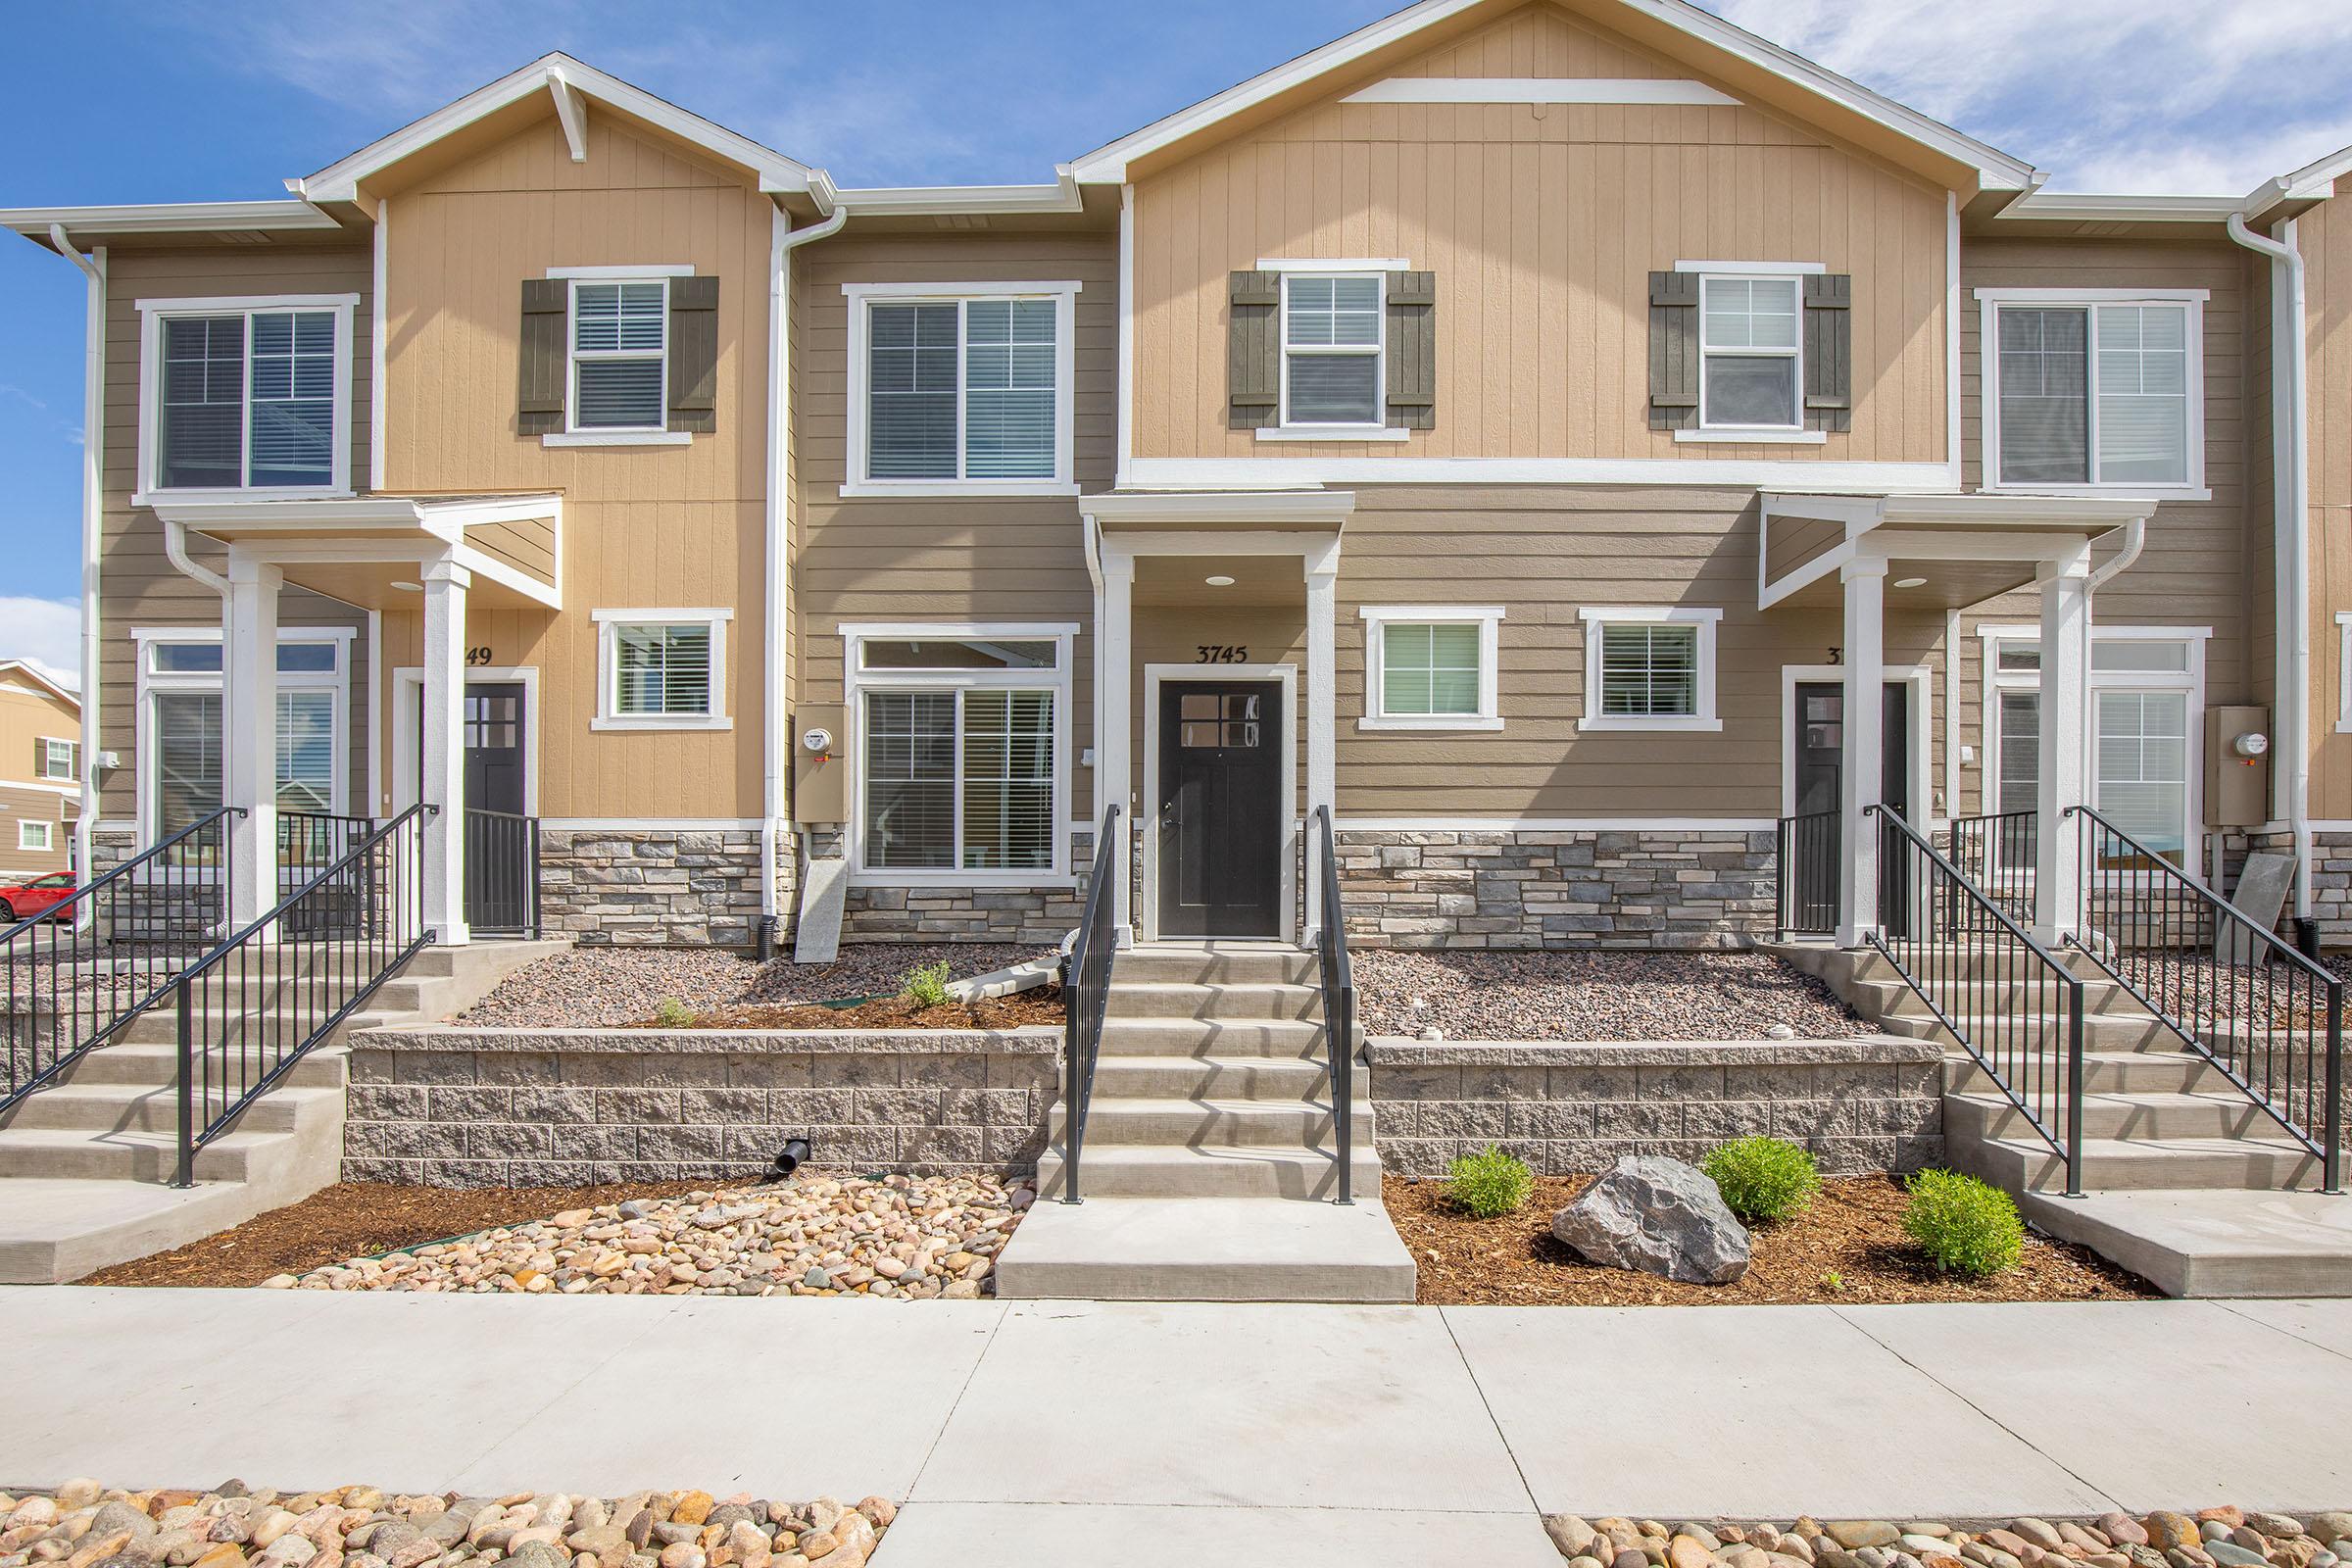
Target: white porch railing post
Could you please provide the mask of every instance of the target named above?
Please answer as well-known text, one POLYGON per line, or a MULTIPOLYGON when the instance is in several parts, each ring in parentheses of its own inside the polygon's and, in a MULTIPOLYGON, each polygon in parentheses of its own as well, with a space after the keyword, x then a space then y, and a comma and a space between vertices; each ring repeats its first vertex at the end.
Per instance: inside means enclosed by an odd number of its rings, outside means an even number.
POLYGON ((2082 875, 2080 823, 2065 813, 2085 802, 2090 617, 2088 591, 2088 549, 2053 564, 2040 578, 2041 604, 2038 703, 2040 729, 2036 798, 2034 937, 2052 947, 2074 936, 2081 916, 2082 875))
POLYGON ((1884 596, 1886 561, 1862 557, 1841 567, 1843 591, 1843 672, 1840 835, 1840 914, 1837 940, 1840 947, 1858 947, 1878 931, 1878 821, 1865 813, 1882 799, 1884 685, 1884 596))
MULTIPOLYGON (((1309 820, 1316 806, 1332 808, 1336 819, 1336 570, 1330 561, 1311 555, 1306 558, 1306 699, 1305 703, 1306 808, 1309 820)), ((1301 942, 1311 942, 1321 919, 1321 869, 1317 835, 1304 833, 1305 852, 1290 858, 1300 867, 1305 880, 1301 942)), ((1287 801, 1284 806, 1286 822, 1292 808, 1287 801)))
MULTIPOLYGON (((1132 557, 1105 551, 1102 562, 1102 615, 1097 638, 1098 665, 1097 676, 1102 731, 1096 739, 1096 762, 1102 784, 1101 801, 1121 807, 1122 828, 1132 844, 1153 828, 1137 817, 1131 774, 1134 744, 1132 717, 1132 614, 1134 564, 1132 557)), ((1121 856, 1114 882, 1114 917, 1122 946, 1130 940, 1134 929, 1133 905, 1134 857, 1121 856)))
POLYGON ((420 802, 438 808, 422 822, 422 920, 442 945, 464 945, 470 939, 464 908, 464 696, 466 599, 471 573, 446 559, 428 564, 421 573, 424 592, 422 663, 424 688, 420 753, 422 760, 420 802))
POLYGON ((228 819, 227 852, 231 899, 228 912, 230 931, 239 930, 273 907, 277 901, 277 830, 276 825, 278 597, 284 581, 281 569, 231 552, 222 631, 222 803, 244 812, 228 819))

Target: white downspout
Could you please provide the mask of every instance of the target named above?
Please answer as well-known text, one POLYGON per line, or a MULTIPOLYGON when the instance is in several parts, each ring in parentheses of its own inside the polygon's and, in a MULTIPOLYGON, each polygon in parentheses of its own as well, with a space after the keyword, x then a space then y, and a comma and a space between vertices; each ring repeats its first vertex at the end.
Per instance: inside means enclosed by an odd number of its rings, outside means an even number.
POLYGON ((2252 232, 2238 212, 2228 219, 2228 233, 2241 246, 2270 258, 2274 265, 2274 384, 2284 383, 2273 400, 2276 509, 2278 701, 2273 722, 2278 742, 2275 752, 2286 764, 2284 807, 2295 858, 2295 914, 2300 919, 2311 917, 2311 866, 2313 851, 2309 815, 2309 669, 2310 660, 2308 528, 2308 366, 2305 266, 2294 238, 2294 221, 2284 223, 2284 242, 2252 232))
POLYGON ((51 245, 83 271, 87 282, 85 331, 85 406, 83 429, 83 492, 80 576, 81 602, 79 650, 80 777, 79 816, 74 828, 74 868, 84 882, 91 878, 93 842, 99 808, 97 772, 100 750, 100 572, 102 520, 103 395, 107 254, 101 246, 85 257, 71 242, 64 224, 50 225, 51 245))
POLYGON ((792 250, 838 233, 850 218, 850 208, 837 202, 829 216, 814 225, 795 232, 781 208, 771 208, 770 323, 769 338, 770 385, 768 398, 763 642, 763 814, 760 838, 762 946, 774 936, 783 915, 777 877, 783 836, 788 818, 789 702, 784 680, 789 585, 786 442, 790 428, 790 259, 792 250))

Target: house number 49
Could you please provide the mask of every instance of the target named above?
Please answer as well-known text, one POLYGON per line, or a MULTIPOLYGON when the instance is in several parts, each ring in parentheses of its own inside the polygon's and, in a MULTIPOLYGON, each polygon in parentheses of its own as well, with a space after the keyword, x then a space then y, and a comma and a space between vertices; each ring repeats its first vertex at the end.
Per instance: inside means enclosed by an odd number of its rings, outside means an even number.
POLYGON ((469 646, 466 652, 466 662, 468 667, 488 666, 493 661, 493 650, 487 645, 469 646))

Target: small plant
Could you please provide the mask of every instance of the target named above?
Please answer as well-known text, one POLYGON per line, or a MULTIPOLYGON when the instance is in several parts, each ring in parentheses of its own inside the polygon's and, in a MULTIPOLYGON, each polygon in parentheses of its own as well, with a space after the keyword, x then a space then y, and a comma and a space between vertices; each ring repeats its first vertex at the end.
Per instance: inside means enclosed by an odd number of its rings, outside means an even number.
POLYGON ((942 960, 916 967, 907 972, 903 983, 902 995, 911 1000, 918 1009, 926 1009, 943 1004, 953 1000, 949 985, 951 966, 947 960, 942 960))
POLYGON ((1821 1278, 1822 1288, 1829 1294, 1839 1294, 1843 1290, 1844 1282, 1840 1272, 1833 1270, 1824 1273, 1821 1278))
POLYGON ((1533 1189, 1534 1175, 1526 1162, 1491 1144, 1483 1152, 1455 1158, 1449 1168, 1448 1197, 1453 1203, 1477 1218, 1494 1218, 1513 1212, 1525 1202, 1533 1189))
POLYGON ((1940 1271, 1983 1280, 2017 1265, 2022 1255, 2024 1226, 2015 1202, 2007 1195, 1972 1177, 1945 1170, 1926 1170, 1912 1178, 1904 1230, 1940 1271))
POLYGON ((1786 1219, 1806 1210, 1821 1186, 1816 1163, 1809 1152, 1785 1140, 1755 1135, 1723 1144, 1708 1154, 1700 1167, 1717 1185, 1726 1206, 1744 1223, 1768 1223, 1786 1219))
POLYGON ((675 1029, 690 1027, 695 1021, 695 1012, 677 998, 664 997, 657 1004, 653 1020, 662 1027, 675 1029))

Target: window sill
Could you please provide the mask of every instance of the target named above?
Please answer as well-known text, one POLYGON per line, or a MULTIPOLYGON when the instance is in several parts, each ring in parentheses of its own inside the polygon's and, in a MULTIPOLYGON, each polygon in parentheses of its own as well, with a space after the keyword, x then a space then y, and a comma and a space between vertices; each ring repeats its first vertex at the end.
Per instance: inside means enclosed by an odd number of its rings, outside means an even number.
POLYGON ((1498 716, 1465 715, 1367 715, 1357 719, 1357 728, 1361 731, 1405 731, 1434 732, 1456 731, 1496 732, 1503 729, 1505 721, 1498 716))
POLYGON ((730 731, 734 725, 730 716, 723 715, 598 715, 591 720, 591 729, 597 731, 730 731))
POLYGON ((1328 426, 1300 426, 1261 427, 1254 431, 1255 440, 1262 442, 1357 441, 1401 443, 1409 439, 1413 431, 1406 428, 1382 425, 1332 425, 1328 426))
POLYGON ((1608 732, 1713 733, 1722 731, 1723 723, 1719 717, 1648 717, 1601 715, 1578 719, 1575 726, 1581 731, 1608 732))
POLYGON ((1676 444, 1750 444, 1826 445, 1829 432, 1812 430, 1702 428, 1676 430, 1675 437, 1676 444))
POLYGON ((328 486, 301 488, 204 488, 140 490, 131 495, 130 506, 150 509, 161 504, 240 503, 281 501, 324 501, 352 499, 356 493, 347 487, 328 486))
POLYGON ((849 885, 862 887, 931 887, 1019 891, 1075 889, 1078 878, 1067 873, 1044 872, 1024 874, 995 871, 888 870, 857 869, 851 872, 849 885))
POLYGON ((2012 496, 2141 498, 2153 501, 2207 502, 2214 498, 2210 488, 2193 485, 2158 485, 2124 483, 2079 484, 1987 484, 1980 485, 1980 494, 2012 496))
POLYGON ((612 431, 576 431, 544 433, 540 439, 544 448, 624 447, 662 447, 691 445, 693 432, 661 430, 615 430, 612 431))
POLYGON ((1081 493, 1077 483, 1053 480, 987 480, 944 481, 859 481, 841 484, 838 491, 843 499, 902 498, 1075 497, 1081 493))

